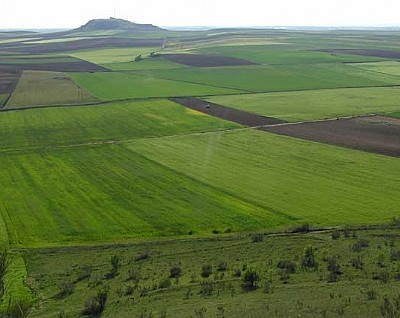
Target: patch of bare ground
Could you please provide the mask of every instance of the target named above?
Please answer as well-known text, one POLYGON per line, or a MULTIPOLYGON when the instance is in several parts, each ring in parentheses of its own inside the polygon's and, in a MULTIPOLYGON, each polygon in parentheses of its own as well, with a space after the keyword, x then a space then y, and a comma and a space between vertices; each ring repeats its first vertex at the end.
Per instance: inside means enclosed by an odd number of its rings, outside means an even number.
POLYGON ((251 65, 255 65, 256 63, 243 59, 231 57, 217 55, 207 54, 163 54, 162 56, 171 61, 181 64, 198 67, 211 67, 230 66, 251 65))
POLYGON ((340 146, 389 156, 400 157, 400 120, 381 116, 371 116, 369 117, 362 117, 323 121, 281 125, 266 127, 260 127, 261 130, 297 138, 340 146))
POLYGON ((267 125, 272 125, 277 124, 284 123, 284 121, 277 119, 263 116, 239 110, 224 106, 209 102, 204 101, 200 99, 191 97, 170 98, 170 100, 189 108, 206 114, 224 119, 230 121, 238 123, 242 125, 253 127, 267 125))

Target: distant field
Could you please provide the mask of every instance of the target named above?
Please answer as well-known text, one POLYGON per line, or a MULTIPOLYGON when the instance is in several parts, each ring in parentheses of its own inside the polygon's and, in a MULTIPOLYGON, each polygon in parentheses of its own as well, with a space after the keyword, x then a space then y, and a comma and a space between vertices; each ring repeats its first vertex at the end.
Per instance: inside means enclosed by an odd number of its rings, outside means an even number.
POLYGON ((63 149, 10 156, 6 155, 1 156, 0 182, 4 185, 0 194, 1 202, 0 211, 6 223, 11 246, 30 247, 49 245, 63 245, 118 241, 148 237, 186 235, 191 231, 199 235, 211 235, 213 229, 241 231, 273 227, 286 223, 285 217, 271 210, 235 196, 225 191, 203 183, 151 161, 119 145, 109 145, 85 148, 63 149))
POLYGON ((351 87, 376 86, 391 84, 400 84, 400 78, 383 74, 371 74, 367 71, 340 64, 319 65, 287 65, 224 67, 216 68, 203 68, 194 70, 190 69, 160 70, 144 71, 142 73, 151 76, 168 79, 186 81, 200 84, 217 86, 238 89, 253 92, 281 91, 292 90, 351 87))
POLYGON ((131 62, 140 54, 144 55, 159 50, 159 47, 146 47, 142 48, 138 47, 132 48, 109 48, 95 49, 82 51, 78 51, 70 53, 70 55, 93 63, 100 64, 112 63, 131 62))
POLYGON ((0 150, 17 148, 62 145, 125 139, 171 135, 185 133, 209 131, 219 129, 240 127, 239 125, 225 121, 193 111, 172 102, 163 100, 153 100, 155 101, 128 102, 99 106, 51 108, 6 112, 0 113, 0 150))
POLYGON ((185 68, 186 66, 181 64, 175 63, 161 57, 153 58, 149 58, 144 56, 145 59, 139 62, 129 62, 107 63, 101 65, 112 70, 122 71, 123 70, 132 71, 136 70, 157 69, 168 69, 185 68))
POLYGON ((268 93, 260 94, 249 94, 233 96, 217 96, 206 99, 218 104, 243 110, 266 116, 282 119, 288 121, 298 121, 331 118, 342 116, 369 114, 373 113, 392 112, 400 109, 400 88, 396 87, 382 87, 378 88, 362 88, 313 90, 297 92, 268 93))
POLYGON ((197 96, 221 94, 238 93, 238 91, 224 88, 207 86, 202 84, 195 84, 155 78, 151 77, 118 72, 106 73, 75 73, 71 75, 77 83, 98 98, 104 100, 132 98, 164 97, 181 96, 197 96))
POLYGON ((77 104, 91 102, 97 100, 87 92, 75 84, 73 80, 64 73, 56 72, 34 71, 24 71, 11 98, 7 104, 7 108, 15 108, 27 106, 44 105, 71 104, 77 104))
POLYGON ((17 55, 13 56, 0 56, 0 64, 40 64, 57 63, 80 62, 78 61, 80 60, 73 57, 67 56, 61 55, 63 56, 54 56, 48 55, 50 56, 36 55, 17 55))
POLYGON ((384 61, 386 62, 366 63, 358 63, 350 64, 351 66, 376 72, 383 73, 391 75, 400 76, 400 62, 394 61, 384 61))
POLYGON ((397 158, 392 158, 335 147, 257 131, 213 133, 200 136, 186 136, 153 140, 139 140, 131 143, 131 149, 167 167, 253 203, 272 210, 278 215, 286 216, 297 222, 308 222, 319 225, 336 225, 350 223, 376 223, 388 220, 397 214, 400 200, 396 194, 400 186, 399 176, 400 162, 397 158))
POLYGON ((354 62, 375 61, 380 58, 337 54, 332 54, 324 52, 318 52, 294 49, 290 47, 286 50, 284 45, 280 49, 273 48, 269 45, 243 45, 239 46, 218 46, 196 49, 196 51, 204 53, 212 53, 239 58, 247 59, 257 63, 274 64, 310 64, 336 62, 354 62))

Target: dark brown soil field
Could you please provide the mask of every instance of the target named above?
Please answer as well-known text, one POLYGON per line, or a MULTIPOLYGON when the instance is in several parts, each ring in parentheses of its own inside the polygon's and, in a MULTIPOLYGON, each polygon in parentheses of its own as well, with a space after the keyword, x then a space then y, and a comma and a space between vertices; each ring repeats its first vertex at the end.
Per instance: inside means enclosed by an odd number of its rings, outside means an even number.
POLYGON ((228 66, 251 65, 257 64, 247 60, 230 57, 216 55, 202 54, 163 54, 162 56, 173 62, 186 65, 198 67, 211 67, 228 66))
POLYGON ((0 44, 0 50, 4 51, 20 53, 29 53, 36 54, 45 53, 62 52, 86 49, 109 47, 162 47, 164 39, 141 39, 119 38, 93 38, 91 39, 83 39, 74 41, 42 44, 10 43, 0 44))
POLYGON ((22 73, 17 71, 9 72, 2 72, 0 69, 0 94, 8 94, 12 93, 21 74, 22 73))
POLYGON ((260 128, 261 130, 303 139, 330 144, 370 152, 396 157, 400 157, 400 120, 396 119, 379 116, 372 116, 370 117, 362 117, 356 118, 294 124, 287 124, 260 128))
POLYGON ((0 72, 17 72, 25 70, 50 71, 63 72, 104 72, 109 70, 105 68, 95 64, 85 61, 81 60, 77 60, 77 62, 39 63, 10 64, 0 64, 0 72))
POLYGON ((284 123, 284 121, 278 119, 266 117, 243 111, 239 110, 204 101, 200 99, 189 97, 185 97, 181 98, 171 98, 169 99, 184 106, 204 113, 213 116, 221 118, 226 120, 235 122, 246 126, 253 127, 261 126, 266 125, 272 125, 277 124, 284 123))
POLYGON ((398 51, 383 50, 377 49, 329 49, 325 50, 319 50, 319 51, 332 53, 335 54, 346 54, 355 55, 370 56, 386 58, 400 59, 400 52, 398 51))

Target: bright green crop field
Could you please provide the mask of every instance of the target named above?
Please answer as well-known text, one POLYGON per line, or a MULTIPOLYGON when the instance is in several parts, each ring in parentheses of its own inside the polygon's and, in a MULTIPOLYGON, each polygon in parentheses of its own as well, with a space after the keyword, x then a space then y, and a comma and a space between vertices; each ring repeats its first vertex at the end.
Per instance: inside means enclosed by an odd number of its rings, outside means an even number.
POLYGON ((400 110, 400 91, 399 87, 381 87, 377 88, 355 88, 314 90, 295 92, 252 94, 221 96, 217 96, 207 99, 215 103, 263 115, 282 119, 288 121, 301 121, 340 117, 341 116, 347 116, 389 112, 400 110))
POLYGON ((194 71, 191 69, 186 69, 143 71, 144 74, 154 77, 222 87, 241 90, 249 92, 286 91, 296 90, 328 88, 379 86, 400 84, 400 78, 383 74, 371 74, 367 71, 340 64, 331 64, 326 65, 322 64, 312 65, 282 65, 260 66, 205 68, 199 68, 194 71))
POLYGON ((389 219, 398 214, 399 201, 395 198, 400 185, 400 161, 396 158, 374 155, 336 147, 303 141, 258 131, 246 131, 213 133, 200 136, 177 137, 138 141, 131 143, 131 149, 159 163, 197 180, 225 190, 234 195, 274 211, 278 214, 302 222, 309 222, 320 225, 335 225, 349 223, 374 223, 389 219))
POLYGON ((208 86, 204 84, 195 84, 172 80, 159 79, 155 77, 136 75, 118 72, 106 73, 76 73, 70 74, 76 82, 99 99, 106 100, 137 98, 162 97, 183 96, 195 96, 223 94, 238 93, 238 91, 233 89, 208 86))
POLYGON ((119 145, 107 145, 82 148, 55 150, 48 152, 44 151, 11 156, 5 155, 1 157, 0 181, 3 185, 0 210, 6 223, 10 242, 13 246, 27 247, 78 244, 98 242, 112 242, 143 238, 186 235, 190 232, 201 235, 210 235, 213 229, 223 230, 230 229, 234 231, 273 227, 286 223, 286 217, 266 208, 170 169, 150 160, 119 145))
POLYGON ((0 114, 0 146, 1 150, 23 149, 28 147, 51 147, 59 145, 75 145, 89 142, 93 143, 147 137, 152 137, 209 131, 213 130, 239 128, 237 124, 211 117, 195 111, 190 110, 172 102, 164 100, 154 100, 150 101, 125 102, 94 106, 88 106, 36 109, 21 111, 11 111, 0 114))
POLYGON ((199 52, 217 54, 245 59, 262 64, 313 64, 320 63, 343 62, 356 62, 375 61, 380 58, 354 55, 339 55, 322 52, 315 52, 308 50, 297 50, 290 46, 286 49, 285 46, 278 48, 271 48, 271 46, 258 45, 252 46, 240 45, 242 46, 220 46, 203 48, 196 50, 199 52))

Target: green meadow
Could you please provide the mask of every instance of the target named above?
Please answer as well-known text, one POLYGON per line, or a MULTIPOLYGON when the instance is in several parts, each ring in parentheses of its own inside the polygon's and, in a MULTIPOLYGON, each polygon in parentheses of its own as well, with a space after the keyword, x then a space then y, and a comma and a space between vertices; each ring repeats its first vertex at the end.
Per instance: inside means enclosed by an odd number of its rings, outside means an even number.
POLYGON ((230 107, 239 109, 266 116, 278 118, 288 121, 301 121, 340 117, 345 116, 361 115, 377 113, 385 113, 400 110, 399 97, 400 99, 400 91, 399 87, 381 87, 377 88, 357 88, 335 89, 313 90, 293 92, 251 94, 221 96, 217 96, 206 99, 212 102, 230 107))
POLYGON ((310 142, 302 141, 291 138, 253 130, 214 133, 196 136, 187 136, 146 140, 139 140, 130 144, 130 148, 148 158, 197 180, 225 190, 234 195, 274 211, 278 214, 298 223, 307 222, 318 225, 334 225, 360 223, 378 223, 396 216, 398 212, 398 203, 395 198, 400 185, 399 162, 398 158, 393 158, 310 142))
POLYGON ((142 74, 159 78, 227 88, 241 90, 248 92, 286 91, 325 88, 362 87, 393 85, 400 84, 400 78, 383 74, 369 74, 368 71, 357 69, 341 64, 326 65, 322 64, 314 65, 282 65, 227 67, 199 68, 194 71, 190 69, 156 70, 142 71, 142 74))
POLYGON ((238 91, 226 88, 209 86, 205 84, 186 83, 186 82, 165 79, 161 79, 148 76, 137 75, 119 72, 113 72, 111 73, 106 72, 102 73, 75 73, 71 74, 72 78, 80 85, 96 97, 102 100, 127 99, 132 98, 166 97, 179 96, 196 96, 238 93, 238 91))
POLYGON ((52 147, 62 145, 66 146, 87 143, 114 141, 146 137, 152 137, 190 133, 203 132, 221 129, 228 129, 241 127, 237 124, 211 117, 195 111, 190 110, 172 102, 164 100, 122 102, 102 105, 36 109, 20 111, 13 111, 2 113, 0 117, 0 152, 15 149, 52 147))
POLYGON ((352 66, 371 71, 379 73, 382 73, 391 75, 400 76, 400 62, 396 61, 384 61, 386 62, 366 63, 362 63, 352 64, 352 66))

